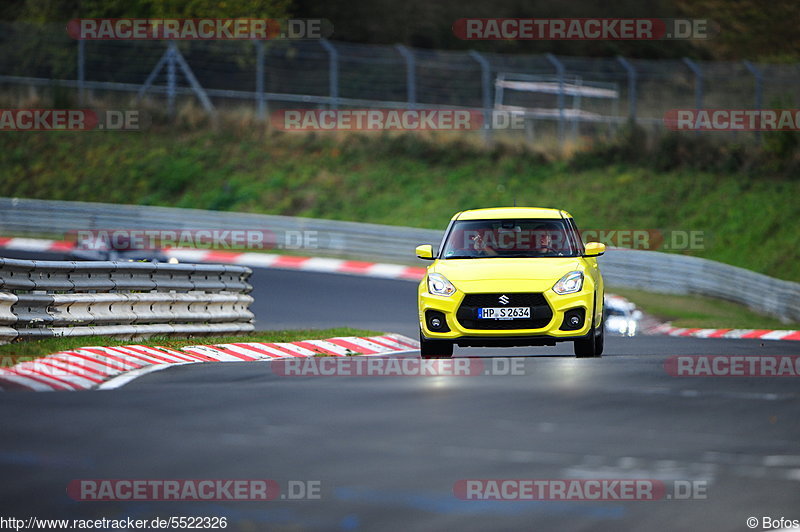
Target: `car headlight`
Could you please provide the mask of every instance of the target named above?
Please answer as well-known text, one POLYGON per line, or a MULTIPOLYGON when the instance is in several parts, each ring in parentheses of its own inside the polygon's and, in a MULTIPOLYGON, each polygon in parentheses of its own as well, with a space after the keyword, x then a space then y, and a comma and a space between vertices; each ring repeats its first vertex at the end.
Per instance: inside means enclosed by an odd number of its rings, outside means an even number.
POLYGON ((572 271, 563 276, 559 281, 557 281, 553 287, 553 291, 559 295, 563 295, 577 292, 582 289, 584 277, 582 271, 572 271))
POLYGON ((443 275, 435 273, 430 273, 427 280, 429 293, 442 296, 451 296, 456 290, 454 286, 443 275))

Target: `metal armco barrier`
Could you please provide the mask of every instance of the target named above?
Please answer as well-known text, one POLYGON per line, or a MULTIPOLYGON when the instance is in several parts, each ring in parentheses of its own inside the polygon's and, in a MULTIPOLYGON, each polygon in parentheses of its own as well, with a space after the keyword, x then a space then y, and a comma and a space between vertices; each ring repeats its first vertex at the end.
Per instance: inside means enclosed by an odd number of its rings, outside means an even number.
POLYGON ((741 304, 761 312, 775 316, 785 322, 800 320, 800 283, 777 279, 745 269, 702 258, 660 252, 615 248, 609 250, 599 261, 605 281, 610 286, 634 288, 655 292, 681 295, 695 294, 723 299, 741 304))
POLYGON ((89 262, 16 260, 0 258, 0 343, 19 338, 102 335, 121 338, 139 338, 155 336, 238 334, 254 330, 253 315, 248 308, 254 299, 248 294, 253 287, 247 282, 252 270, 243 266, 204 264, 168 264, 144 262, 89 262))
POLYGON ((85 230, 141 229, 146 230, 188 230, 211 229, 261 231, 273 233, 279 237, 289 231, 296 235, 304 231, 314 232, 316 239, 313 249, 306 247, 297 251, 307 255, 350 256, 399 263, 414 263, 414 247, 421 242, 439 242, 442 231, 340 221, 282 216, 160 207, 6 198, 0 198, 0 236, 17 235, 64 237, 70 232, 85 230))
MULTIPOLYGON (((35 235, 64 236, 66 231, 125 229, 235 229, 271 231, 278 234, 284 231, 316 231, 316 247, 297 250, 302 254, 316 256, 336 256, 367 260, 420 265, 414 258, 414 246, 423 243, 439 244, 443 231, 395 226, 280 216, 142 206, 0 198, 0 235, 35 235)), ((639 288, 655 292, 675 294, 697 294, 729 300, 785 320, 800 320, 800 284, 773 278, 744 269, 705 259, 676 254, 615 248, 609 250, 600 260, 601 268, 608 284, 617 287, 639 288)))

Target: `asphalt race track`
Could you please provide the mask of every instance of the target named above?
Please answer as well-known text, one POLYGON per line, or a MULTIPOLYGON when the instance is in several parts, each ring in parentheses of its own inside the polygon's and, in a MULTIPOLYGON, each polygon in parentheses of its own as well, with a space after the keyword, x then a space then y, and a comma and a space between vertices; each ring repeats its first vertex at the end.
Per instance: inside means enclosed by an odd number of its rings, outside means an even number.
MULTIPOLYGON (((800 355, 800 342, 652 337, 607 337, 603 359, 573 359, 570 344, 531 349, 457 349, 456 356, 520 356, 522 375, 459 377, 282 377, 272 372, 268 363, 234 363, 179 366, 145 376, 116 391, 77 393, 8 393, 0 396, 0 467, 5 515, 71 518, 145 518, 177 516, 227 516, 232 530, 609 530, 748 530, 747 517, 800 519, 800 389, 796 378, 749 378, 671 377, 662 366, 668 356, 685 354, 800 355), (275 479, 283 488, 291 481, 321 481, 321 499, 256 502, 76 502, 65 495, 71 479, 275 479), (671 491, 675 481, 696 481, 705 487, 705 498, 644 501, 464 501, 454 496, 453 486, 460 479, 658 479, 671 491)), ((359 327, 415 335, 415 283, 328 274, 258 269, 252 277, 258 328, 359 327)))

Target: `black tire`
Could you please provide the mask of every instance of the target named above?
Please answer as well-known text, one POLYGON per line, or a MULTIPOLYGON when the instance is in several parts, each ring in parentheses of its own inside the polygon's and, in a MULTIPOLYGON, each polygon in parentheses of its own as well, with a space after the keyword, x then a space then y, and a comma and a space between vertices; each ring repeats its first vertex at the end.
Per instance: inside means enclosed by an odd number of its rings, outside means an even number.
MULTIPOLYGON (((590 358, 595 356, 595 346, 596 344, 593 338, 581 338, 574 341, 574 353, 577 358, 590 358)), ((592 330, 591 335, 594 336, 594 330, 592 330)))
POLYGON ((603 320, 600 325, 600 329, 599 334, 595 338, 595 357, 601 357, 603 353, 604 347, 604 335, 605 325, 603 320))
POLYGON ((454 344, 450 341, 438 340, 427 340, 420 331, 420 353, 422 358, 428 359, 452 358, 454 344))
POLYGON ((604 318, 600 323, 598 332, 593 323, 588 337, 578 339, 574 341, 574 353, 577 358, 592 358, 601 357, 604 349, 604 318))

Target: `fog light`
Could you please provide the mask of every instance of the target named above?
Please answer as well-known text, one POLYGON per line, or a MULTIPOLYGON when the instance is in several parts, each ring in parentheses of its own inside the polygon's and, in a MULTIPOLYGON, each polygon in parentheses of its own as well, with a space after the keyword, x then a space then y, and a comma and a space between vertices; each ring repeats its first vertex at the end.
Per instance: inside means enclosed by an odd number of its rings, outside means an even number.
POLYGON ((446 321, 445 316, 442 312, 433 310, 427 310, 425 316, 428 329, 434 332, 449 332, 450 330, 448 326, 446 321))
POLYGON ((582 328, 585 322, 585 309, 581 307, 568 310, 564 313, 564 318, 560 330, 578 330, 582 328))

